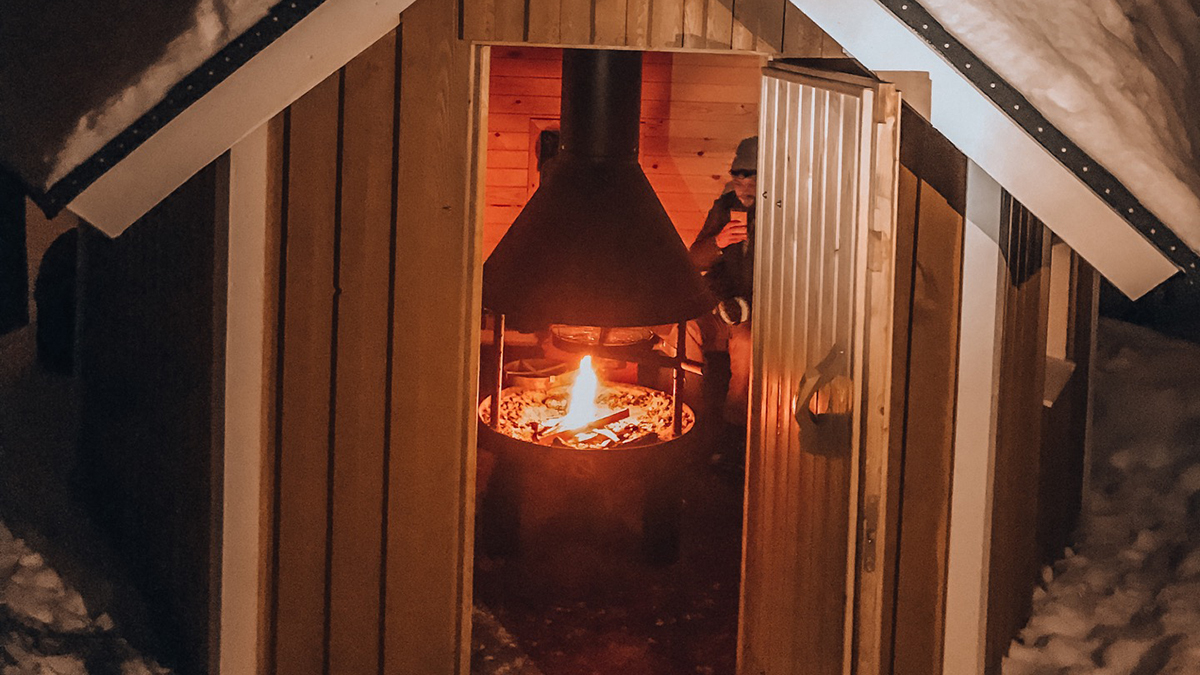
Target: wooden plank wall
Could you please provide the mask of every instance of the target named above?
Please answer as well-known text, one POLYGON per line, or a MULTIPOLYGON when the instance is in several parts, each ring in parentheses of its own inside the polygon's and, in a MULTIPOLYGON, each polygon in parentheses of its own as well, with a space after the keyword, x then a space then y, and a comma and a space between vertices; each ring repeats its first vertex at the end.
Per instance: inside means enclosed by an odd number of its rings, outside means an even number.
POLYGON ((1043 224, 1005 192, 1001 221, 1001 249, 1009 266, 1002 291, 1006 293, 1000 370, 987 611, 986 673, 999 673, 1002 658, 1012 639, 1029 619, 1032 591, 1038 580, 1042 559, 1038 541, 1039 513, 1038 487, 1041 479, 1043 406, 1049 297, 1049 235, 1043 224))
MULTIPOLYGON (((641 164, 685 243, 691 243, 699 231, 712 204, 728 182, 728 167, 739 140, 757 134, 762 58, 753 55, 648 52, 644 64, 641 139, 641 164)), ((537 187, 536 141, 541 130, 558 127, 561 85, 561 49, 524 47, 496 47, 492 49, 489 105, 484 257, 490 253, 537 187)))
POLYGON ((810 57, 842 57, 841 47, 787 0, 470 0, 464 4, 463 34, 466 39, 487 42, 580 46, 586 45, 631 47, 648 50, 680 49, 731 50, 810 57))
POLYGON ((1082 506, 1090 382, 1088 378, 1094 340, 1093 323, 1095 316, 1095 270, 1075 253, 1071 252, 1067 330, 1066 359, 1075 364, 1075 370, 1052 406, 1045 410, 1043 430, 1039 492, 1038 541, 1042 564, 1050 564, 1062 557, 1065 547, 1073 545, 1073 537, 1082 506))
POLYGON ((270 675, 463 672, 466 629, 471 522, 463 496, 473 491, 471 464, 474 425, 463 431, 475 398, 480 265, 473 218, 468 216, 472 62, 470 46, 456 38, 457 6, 440 0, 421 0, 405 11, 400 26, 292 104, 271 123, 272 192, 276 276, 271 410, 273 454, 270 463, 269 608, 263 624, 266 647, 260 672, 270 675))
POLYGON ((374 672, 380 659, 383 499, 386 452, 389 298, 393 221, 396 34, 391 34, 309 92, 280 115, 280 286, 278 290, 277 417, 274 520, 273 633, 268 673, 374 672))
POLYGON ((79 372, 82 386, 79 475, 98 524, 105 528, 143 594, 164 663, 183 674, 215 672, 209 661, 219 619, 213 610, 220 591, 214 576, 220 565, 221 473, 224 375, 225 259, 224 230, 216 211, 220 200, 217 165, 205 168, 130 227, 118 240, 87 226, 80 228, 80 315, 78 331, 79 372))
POLYGON ((385 673, 443 675, 468 671, 472 559, 476 426, 482 274, 479 215, 473 210, 479 194, 471 167, 480 153, 482 122, 471 114, 477 95, 471 88, 472 74, 486 73, 486 63, 473 63, 470 46, 454 37, 459 21, 456 3, 439 0, 419 0, 402 15, 403 31, 397 204, 399 209, 394 294, 391 446, 393 451, 389 472, 385 673))
POLYGON ((892 410, 901 411, 892 447, 898 527, 895 542, 893 610, 886 621, 891 655, 884 658, 885 671, 899 675, 922 675, 941 671, 948 553, 958 336, 962 294, 962 262, 967 164, 966 157, 906 105, 902 114, 897 241, 896 326, 909 328, 896 331, 893 382, 897 383, 892 410))

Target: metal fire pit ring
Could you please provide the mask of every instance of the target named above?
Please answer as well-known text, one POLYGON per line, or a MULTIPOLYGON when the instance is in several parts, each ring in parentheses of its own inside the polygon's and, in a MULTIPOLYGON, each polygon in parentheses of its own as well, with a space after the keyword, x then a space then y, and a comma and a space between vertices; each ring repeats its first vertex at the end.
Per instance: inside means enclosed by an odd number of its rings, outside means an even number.
MULTIPOLYGON (((641 555, 644 561, 658 566, 673 563, 679 554, 682 494, 680 480, 687 464, 695 457, 696 447, 690 427, 681 435, 665 441, 626 445, 610 449, 581 449, 548 446, 516 439, 485 424, 480 414, 479 448, 493 456, 495 463, 479 508, 481 546, 489 556, 526 557, 567 545, 595 550, 596 555, 626 557, 641 555)), ((481 413, 490 407, 490 397, 479 404, 481 413)))

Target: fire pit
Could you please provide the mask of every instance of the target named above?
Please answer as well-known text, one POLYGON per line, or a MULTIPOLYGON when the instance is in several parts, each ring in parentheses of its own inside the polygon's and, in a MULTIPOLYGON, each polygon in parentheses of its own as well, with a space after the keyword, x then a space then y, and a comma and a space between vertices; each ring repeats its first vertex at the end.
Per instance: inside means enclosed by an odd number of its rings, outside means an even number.
POLYGON ((591 364, 591 357, 584 358, 572 385, 545 389, 509 387, 502 390, 498 407, 487 397, 479 404, 480 448, 494 455, 496 462, 480 512, 483 544, 488 553, 505 555, 580 546, 603 550, 605 555, 626 556, 638 549, 652 563, 670 563, 677 557, 680 499, 676 478, 690 454, 689 436, 695 420, 691 408, 681 403, 678 407, 672 394, 640 385, 600 381, 591 364))
POLYGON ((487 383, 479 410, 481 450, 494 456, 495 465, 480 504, 481 545, 487 553, 519 554, 525 563, 586 548, 589 561, 639 548, 651 562, 672 562, 678 555, 680 496, 677 478, 690 453, 694 414, 681 400, 685 371, 698 372, 685 358, 686 322, 708 312, 715 302, 639 163, 642 54, 636 51, 568 49, 563 54, 559 148, 530 198, 484 264, 482 302, 493 318, 495 379, 487 383), (526 331, 550 331, 555 347, 565 352, 636 362, 644 382, 671 370, 671 383, 662 389, 601 381, 589 365, 583 365, 570 391, 552 386, 542 390, 505 387, 504 331, 506 320, 526 331), (677 325, 673 357, 649 350, 658 339, 651 326, 677 325))
POLYGON ((690 430, 695 417, 689 407, 682 405, 679 412, 682 416, 680 434, 674 432, 674 398, 671 394, 639 385, 619 383, 600 384, 588 355, 582 359, 573 387, 545 388, 509 387, 501 393, 497 425, 491 424, 492 406, 490 395, 481 403, 479 413, 481 421, 501 434, 517 440, 545 446, 583 450, 616 450, 668 441, 690 430))

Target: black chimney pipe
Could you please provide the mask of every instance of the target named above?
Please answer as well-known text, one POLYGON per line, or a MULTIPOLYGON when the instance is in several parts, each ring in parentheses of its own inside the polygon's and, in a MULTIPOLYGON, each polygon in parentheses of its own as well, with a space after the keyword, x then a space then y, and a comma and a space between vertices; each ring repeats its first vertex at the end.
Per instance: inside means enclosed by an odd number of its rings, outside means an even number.
POLYGON ((564 50, 563 65, 561 111, 560 152, 591 160, 637 162, 639 145, 642 68, 642 52, 605 50, 569 50, 564 50))
POLYGON ((563 58, 560 152, 548 165, 540 186, 484 265, 483 301, 486 309, 510 316, 516 326, 536 327, 555 323, 611 327, 660 325, 686 321, 707 312, 715 304, 675 228, 638 163, 642 54, 635 51, 566 49, 563 58))

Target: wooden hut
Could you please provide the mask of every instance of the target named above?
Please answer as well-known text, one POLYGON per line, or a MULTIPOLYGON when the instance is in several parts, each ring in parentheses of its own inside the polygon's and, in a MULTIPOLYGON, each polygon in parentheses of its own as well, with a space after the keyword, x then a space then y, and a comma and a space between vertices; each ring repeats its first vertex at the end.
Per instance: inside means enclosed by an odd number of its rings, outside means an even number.
MULTIPOLYGON (((558 115, 556 62, 561 46, 646 50, 641 162, 685 240, 694 236, 738 138, 758 132, 762 140, 756 359, 747 476, 739 673, 992 674, 1027 613, 1040 568, 1067 544, 1083 490, 1099 272, 1134 297, 1195 262, 1196 255, 1144 209, 1131 217, 1079 172, 1089 165, 1076 146, 1064 161, 1027 133, 1025 118, 995 103, 1022 83, 986 82, 947 59, 889 3, 764 0, 298 0, 279 4, 175 87, 164 101, 51 186, 26 180, 27 192, 51 213, 64 207, 84 221, 81 354, 86 388, 85 439, 96 443, 95 469, 111 479, 115 527, 142 551, 172 610, 189 617, 190 664, 225 674, 468 673, 482 262, 536 185, 531 140, 558 115), (825 441, 791 396, 835 350, 854 393, 844 435, 825 441), (187 367, 190 385, 177 387, 172 369, 187 367), (181 333, 204 343, 191 351, 179 346, 181 333), (154 454, 161 438, 176 439, 168 454, 154 454)), ((969 55, 969 46, 945 36, 946 50, 969 55)))

